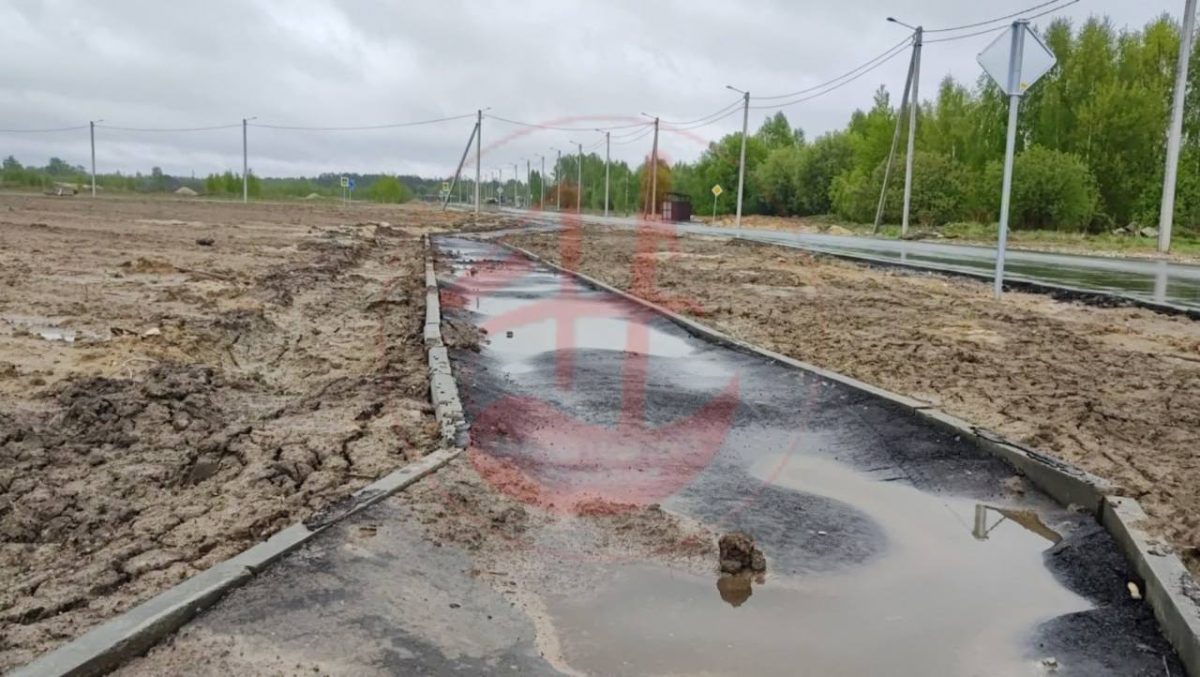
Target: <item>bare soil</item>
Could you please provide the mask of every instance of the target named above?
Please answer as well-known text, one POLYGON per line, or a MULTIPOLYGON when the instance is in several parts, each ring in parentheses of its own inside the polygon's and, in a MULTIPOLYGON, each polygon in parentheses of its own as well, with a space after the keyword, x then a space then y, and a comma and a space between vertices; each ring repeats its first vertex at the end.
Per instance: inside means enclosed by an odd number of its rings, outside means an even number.
POLYGON ((462 227, 464 217, 426 207, 279 203, 240 204, 172 199, 87 199, 0 195, 0 672, 26 662, 104 620, 268 536, 437 446, 437 430, 431 412, 421 330, 424 319, 424 276, 421 233, 462 227))
POLYGON ((871 267, 778 247, 729 240, 675 236, 661 231, 620 232, 589 228, 567 235, 545 234, 510 237, 509 241, 550 259, 687 314, 734 336, 899 393, 935 402, 949 413, 1056 456, 1117 483, 1122 491, 1139 499, 1151 517, 1151 528, 1172 542, 1195 575, 1200 570, 1200 323, 1139 309, 1091 307, 1034 294, 1010 293, 998 304, 990 298, 990 286, 971 279, 871 267))

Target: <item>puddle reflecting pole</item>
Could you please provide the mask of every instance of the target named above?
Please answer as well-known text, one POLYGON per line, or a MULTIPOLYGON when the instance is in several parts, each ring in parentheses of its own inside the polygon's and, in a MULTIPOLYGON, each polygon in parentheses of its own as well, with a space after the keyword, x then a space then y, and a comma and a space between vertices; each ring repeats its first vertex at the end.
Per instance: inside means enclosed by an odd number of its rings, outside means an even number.
POLYGON ((994 298, 999 299, 1002 293, 1003 275, 1011 197, 1011 193, 1018 115, 1021 92, 1020 78, 1026 21, 1018 20, 1012 24, 1011 49, 1009 63, 1008 81, 1010 97, 1005 160, 1003 172, 1002 194, 994 282, 994 298))

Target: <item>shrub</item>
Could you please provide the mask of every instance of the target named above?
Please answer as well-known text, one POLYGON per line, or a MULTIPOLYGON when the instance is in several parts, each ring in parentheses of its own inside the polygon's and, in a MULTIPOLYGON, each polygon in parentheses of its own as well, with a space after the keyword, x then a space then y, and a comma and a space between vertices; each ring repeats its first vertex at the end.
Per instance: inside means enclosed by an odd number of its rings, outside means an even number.
MULTIPOLYGON (((1095 178, 1084 160, 1079 156, 1038 146, 1032 146, 1017 156, 1014 165, 1010 219, 1010 227, 1031 229, 1044 228, 1073 231, 1084 231, 1096 216, 1099 194, 1095 178)), ((990 213, 998 216, 1002 183, 1002 163, 994 161, 987 166, 984 192, 992 194, 994 205, 990 213)))

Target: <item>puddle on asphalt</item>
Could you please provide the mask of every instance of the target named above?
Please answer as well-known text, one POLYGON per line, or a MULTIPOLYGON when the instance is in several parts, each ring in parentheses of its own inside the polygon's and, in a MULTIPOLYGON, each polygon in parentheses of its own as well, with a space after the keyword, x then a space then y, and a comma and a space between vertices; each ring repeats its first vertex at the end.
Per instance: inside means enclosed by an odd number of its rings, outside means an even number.
MULTIPOLYGON (((1028 634, 1045 620, 1092 607, 1088 601, 1062 587, 1043 564, 1043 552, 1061 538, 1029 506, 1000 506, 927 494, 901 483, 875 481, 835 462, 799 456, 787 459, 768 455, 750 467, 752 474, 776 485, 847 502, 882 525, 890 544, 880 557, 835 572, 794 576, 772 574, 768 549, 768 573, 761 584, 749 579, 699 577, 647 566, 624 566, 605 579, 593 596, 550 600, 549 607, 569 665, 592 674, 774 674, 1001 675, 1040 674, 1039 657, 1030 653, 1028 634)), ((805 528, 802 514, 793 528, 805 528)), ((840 538, 835 529, 823 537, 840 538)))

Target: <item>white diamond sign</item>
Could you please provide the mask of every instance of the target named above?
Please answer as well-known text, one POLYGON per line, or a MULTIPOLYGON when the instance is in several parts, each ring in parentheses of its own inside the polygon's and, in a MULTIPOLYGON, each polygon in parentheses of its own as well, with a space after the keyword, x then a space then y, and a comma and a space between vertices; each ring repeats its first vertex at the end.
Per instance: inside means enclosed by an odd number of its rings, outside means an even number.
POLYGON ((977 60, 985 71, 1008 96, 1020 96, 1032 85, 1054 67, 1057 61, 1055 55, 1029 27, 1027 23, 1021 22, 1014 26, 1017 32, 1015 36, 1012 30, 1002 33, 985 49, 978 55, 977 60), (1020 52, 1019 59, 1019 77, 1015 83, 1009 83, 1010 64, 1015 41, 1020 52))

